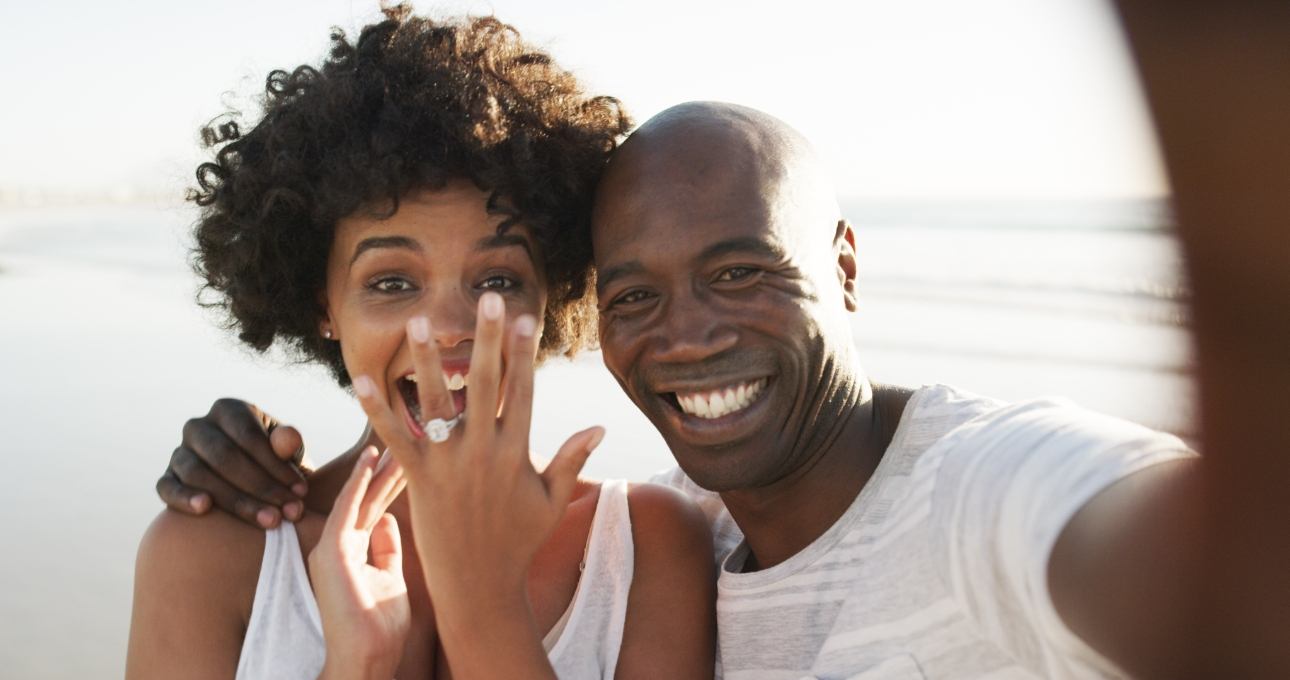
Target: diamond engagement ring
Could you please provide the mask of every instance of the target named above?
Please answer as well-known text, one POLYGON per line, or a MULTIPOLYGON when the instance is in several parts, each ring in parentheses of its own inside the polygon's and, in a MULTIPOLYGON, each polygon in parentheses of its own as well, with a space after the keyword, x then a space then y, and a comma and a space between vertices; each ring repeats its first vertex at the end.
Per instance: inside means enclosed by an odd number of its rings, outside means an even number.
POLYGON ((464 411, 450 419, 445 420, 438 418, 431 419, 423 425, 423 429, 430 441, 436 443, 442 443, 448 439, 453 428, 458 425, 464 416, 464 411))

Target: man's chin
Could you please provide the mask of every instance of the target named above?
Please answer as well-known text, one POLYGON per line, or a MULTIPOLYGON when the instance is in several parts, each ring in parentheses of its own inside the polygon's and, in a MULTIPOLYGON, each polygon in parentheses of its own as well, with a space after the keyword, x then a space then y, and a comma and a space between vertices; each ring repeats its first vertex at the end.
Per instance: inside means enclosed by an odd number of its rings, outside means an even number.
POLYGON ((762 486, 761 472, 766 454, 745 443, 741 446, 707 447, 697 450, 682 443, 673 444, 670 440, 669 446, 678 465, 688 478, 703 489, 718 493, 762 486))

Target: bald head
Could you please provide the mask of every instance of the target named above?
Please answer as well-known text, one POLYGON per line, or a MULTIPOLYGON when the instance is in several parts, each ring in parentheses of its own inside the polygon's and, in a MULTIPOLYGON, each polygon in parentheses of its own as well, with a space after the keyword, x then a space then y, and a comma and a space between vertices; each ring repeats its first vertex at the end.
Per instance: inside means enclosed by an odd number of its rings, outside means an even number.
POLYGON ((673 200, 706 197, 711 201, 724 197, 738 201, 756 200, 772 221, 832 236, 840 213, 830 175, 807 140, 787 124, 763 112, 743 106, 719 102, 689 102, 669 108, 653 117, 635 131, 614 155, 597 193, 597 215, 605 215, 608 208, 635 207, 643 202, 658 200, 658 191, 664 187, 673 200))

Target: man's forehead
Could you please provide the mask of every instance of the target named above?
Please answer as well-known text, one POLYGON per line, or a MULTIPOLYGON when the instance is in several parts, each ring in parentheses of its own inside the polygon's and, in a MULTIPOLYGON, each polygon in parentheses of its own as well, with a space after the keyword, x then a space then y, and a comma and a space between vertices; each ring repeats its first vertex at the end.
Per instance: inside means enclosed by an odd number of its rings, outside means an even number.
POLYGON ((796 250, 797 242, 820 229, 828 231, 822 236, 831 240, 839 213, 831 182, 804 138, 779 120, 746 107, 712 102, 697 102, 676 106, 649 120, 612 157, 597 195, 592 225, 598 261, 628 246, 667 245, 689 254, 714 242, 731 238, 759 238, 786 250, 796 250), (671 244, 656 244, 659 239, 670 240, 671 244))

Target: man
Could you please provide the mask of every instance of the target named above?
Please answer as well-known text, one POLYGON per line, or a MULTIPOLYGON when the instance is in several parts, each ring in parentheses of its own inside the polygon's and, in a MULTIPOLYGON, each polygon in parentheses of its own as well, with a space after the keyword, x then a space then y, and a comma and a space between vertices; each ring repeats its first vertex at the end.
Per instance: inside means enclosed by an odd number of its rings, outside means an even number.
POLYGON ((1125 667, 1146 671, 1155 660, 1139 654, 1168 629, 1191 574, 1186 568, 1161 574, 1153 565, 1184 558, 1186 543, 1158 528, 1159 513, 1176 514, 1185 504, 1196 466, 1179 440, 1053 402, 1006 406, 941 386, 911 391, 870 383, 855 359, 847 312, 855 310, 855 240, 812 153, 799 135, 765 114, 732 105, 699 103, 676 106, 646 123, 616 153, 600 186, 593 220, 604 362, 633 400, 659 429, 692 485, 678 474, 670 481, 705 499, 723 530, 723 506, 743 536, 743 546, 728 545, 719 583, 718 625, 725 675, 845 676, 862 671, 963 678, 1025 670, 1054 678, 1115 673, 1084 641, 1125 667), (1139 619, 1120 610, 1121 587, 1137 593, 1139 619))
MULTIPOLYGON (((915 391, 871 384, 855 360, 845 313, 854 309, 855 243, 808 148, 794 132, 764 114, 732 105, 700 103, 674 107, 644 125, 615 155, 598 194, 594 227, 604 360, 623 388, 662 433, 682 468, 666 480, 699 497, 714 522, 722 564, 718 606, 722 664, 729 677, 1095 677, 1125 672, 1145 677, 1178 677, 1233 668, 1273 671, 1286 657, 1275 645, 1247 645, 1249 657, 1224 658, 1222 637, 1198 639, 1200 611, 1244 613, 1257 640, 1285 640, 1255 606, 1231 606, 1229 594, 1250 595, 1201 580, 1216 570, 1203 551, 1219 542, 1202 490, 1228 490, 1174 438, 1049 401, 1008 406, 939 386, 915 391)), ((245 434, 247 406, 225 402, 208 420, 189 425, 192 440, 212 425, 245 434)), ((272 434, 279 453, 297 448, 297 434, 281 427, 272 434)), ((165 477, 159 486, 174 503, 191 493, 165 477)), ((265 441, 242 446, 265 458, 265 441)))

